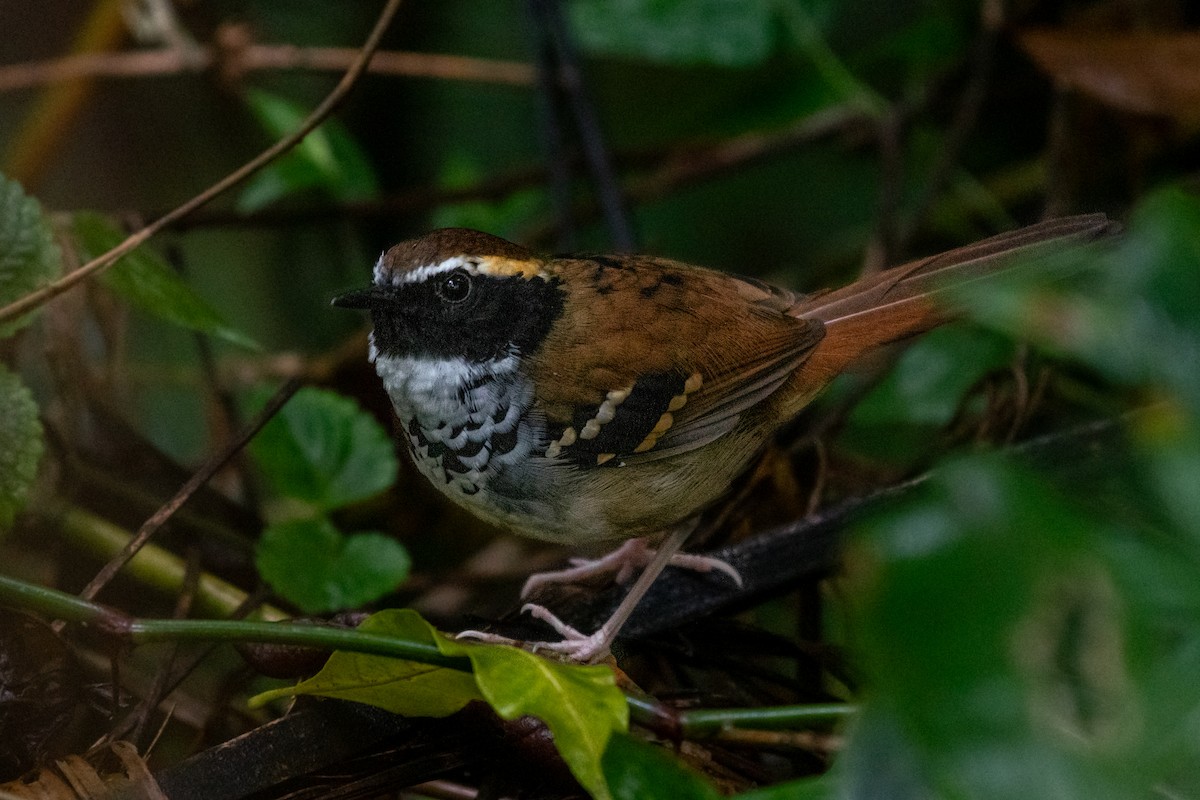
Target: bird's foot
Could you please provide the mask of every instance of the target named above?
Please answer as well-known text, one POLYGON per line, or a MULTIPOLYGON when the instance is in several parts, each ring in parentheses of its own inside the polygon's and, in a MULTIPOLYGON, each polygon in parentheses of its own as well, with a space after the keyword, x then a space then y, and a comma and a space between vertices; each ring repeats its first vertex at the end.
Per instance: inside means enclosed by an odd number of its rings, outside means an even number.
POLYGON ((608 656, 615 633, 607 622, 591 635, 586 635, 561 620, 544 606, 530 603, 523 606, 522 611, 550 625, 563 639, 558 642, 544 642, 532 643, 531 648, 534 652, 545 650, 562 655, 572 661, 584 664, 596 663, 608 656))
MULTIPOLYGON (((654 558, 657 551, 650 547, 644 538, 635 538, 627 541, 613 551, 598 559, 593 560, 577 558, 570 559, 571 567, 561 570, 536 573, 528 578, 521 590, 521 598, 529 597, 544 586, 552 584, 570 584, 601 576, 612 575, 615 582, 624 584, 638 570, 648 565, 654 558)), ((740 588, 744 584, 741 576, 733 566, 717 558, 692 554, 678 553, 672 555, 667 563, 672 566, 698 572, 720 571, 728 575, 740 588)))
POLYGON ((455 635, 455 639, 467 639, 489 644, 498 644, 519 647, 535 653, 539 651, 553 652, 579 663, 595 663, 608 655, 613 636, 607 624, 589 636, 568 625, 542 605, 526 604, 521 611, 549 624, 563 639, 557 642, 523 641, 491 633, 474 630, 464 630, 455 635))

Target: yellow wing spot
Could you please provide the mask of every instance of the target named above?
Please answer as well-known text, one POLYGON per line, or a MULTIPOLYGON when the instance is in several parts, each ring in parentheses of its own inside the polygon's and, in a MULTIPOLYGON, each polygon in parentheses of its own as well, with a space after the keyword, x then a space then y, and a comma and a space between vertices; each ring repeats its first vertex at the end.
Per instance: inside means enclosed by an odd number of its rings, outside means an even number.
POLYGON ((634 450, 635 453, 645 452, 651 449, 656 445, 659 438, 670 428, 674 421, 671 413, 664 413, 659 419, 655 426, 651 431, 634 450))
POLYGON ((638 446, 634 448, 634 453, 641 453, 650 450, 656 445, 658 437, 654 435, 648 435, 638 446))
POLYGON ((668 412, 675 412, 681 409, 686 404, 687 400, 686 394, 681 394, 673 397, 668 405, 668 412))
POLYGON ((693 393, 701 387, 703 383, 703 378, 699 372, 694 372, 686 381, 684 385, 684 393, 687 394, 693 393))
POLYGON ((613 459, 615 456, 615 454, 611 453, 598 454, 596 460, 598 465, 602 465, 613 459))

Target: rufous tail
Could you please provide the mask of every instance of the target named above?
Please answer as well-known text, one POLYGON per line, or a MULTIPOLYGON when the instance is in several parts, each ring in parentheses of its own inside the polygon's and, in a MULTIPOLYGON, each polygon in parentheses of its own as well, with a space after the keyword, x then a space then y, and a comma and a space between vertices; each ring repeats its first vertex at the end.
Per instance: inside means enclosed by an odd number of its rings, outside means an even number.
POLYGON ((967 246, 898 266, 862 279, 843 288, 798 300, 787 312, 796 317, 820 319, 826 326, 825 336, 792 379, 795 391, 786 393, 798 412, 829 381, 856 361, 879 348, 930 329, 949 320, 952 314, 936 295, 946 290, 1002 271, 1039 253, 1097 239, 1116 230, 1116 225, 1103 214, 1087 214, 1051 220, 995 236, 967 246), (803 387, 814 387, 807 393, 803 387))

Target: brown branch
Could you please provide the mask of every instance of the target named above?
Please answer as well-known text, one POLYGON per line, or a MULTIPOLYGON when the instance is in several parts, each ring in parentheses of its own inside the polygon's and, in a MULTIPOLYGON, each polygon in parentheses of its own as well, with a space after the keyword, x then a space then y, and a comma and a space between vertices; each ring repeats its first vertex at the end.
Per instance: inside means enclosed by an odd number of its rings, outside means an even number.
POLYGON ((743 134, 713 145, 689 148, 674 154, 654 172, 642 179, 633 181, 627 189, 628 197, 643 201, 656 199, 678 187, 796 149, 831 136, 871 125, 874 118, 852 104, 823 108, 779 132, 759 132, 743 134))
MULTIPOLYGON (((258 44, 244 41, 241 27, 227 26, 218 33, 218 43, 214 46, 190 50, 171 48, 122 52, 82 53, 55 59, 0 66, 0 93, 83 79, 107 78, 151 78, 203 73, 215 69, 228 76, 270 70, 346 71, 356 60, 360 51, 350 48, 258 44)), ((535 70, 525 63, 455 55, 389 51, 375 53, 367 72, 375 75, 417 77, 526 86, 533 84, 535 70)))
MULTIPOLYGON (((875 117, 853 104, 845 104, 821 110, 780 131, 746 133, 714 144, 685 147, 671 154, 653 172, 627 180, 625 184, 625 198, 632 203, 643 203, 659 199, 684 186, 719 176, 751 164, 794 150, 835 135, 863 129, 874 130, 875 117)), ((537 224, 522 233, 520 241, 535 245, 544 242, 552 231, 552 225, 537 224)), ((593 201, 576 209, 574 219, 578 222, 594 219, 600 212, 593 201)))
POLYGON ((122 243, 76 270, 0 309, 0 322, 6 322, 33 310, 107 268, 167 226, 191 213, 240 183, 262 167, 297 144, 335 110, 365 71, 384 33, 403 0, 388 0, 356 60, 335 87, 294 132, 280 140, 254 158, 207 189, 125 239, 122 243))
MULTIPOLYGON (((851 106, 837 106, 815 113, 780 131, 743 133, 725 140, 689 143, 667 150, 659 147, 618 152, 614 160, 625 172, 643 173, 625 180, 627 197, 640 202, 658 199, 683 186, 720 176, 749 164, 768 159, 840 133, 873 131, 874 120, 851 106)), ((522 190, 538 186, 546 182, 547 170, 544 166, 526 166, 461 187, 415 187, 374 199, 304 207, 272 206, 249 213, 222 208, 201 211, 176 225, 176 230, 218 226, 267 227, 315 223, 344 218, 389 220, 451 203, 500 200, 522 190)), ((598 211, 585 205, 576 212, 586 217, 598 211)), ((125 210, 115 214, 141 215, 145 212, 125 210)), ((539 240, 539 227, 532 240, 539 240)))
MULTIPOLYGON (((531 86, 534 81, 534 71, 531 65, 519 62, 454 55, 390 51, 376 53, 368 71, 375 75, 416 77, 493 83, 516 86, 531 86)), ((279 46, 254 45, 244 56, 244 67, 249 70, 282 70, 301 69, 334 71, 346 68, 357 51, 351 48, 301 48, 289 45, 279 46)))

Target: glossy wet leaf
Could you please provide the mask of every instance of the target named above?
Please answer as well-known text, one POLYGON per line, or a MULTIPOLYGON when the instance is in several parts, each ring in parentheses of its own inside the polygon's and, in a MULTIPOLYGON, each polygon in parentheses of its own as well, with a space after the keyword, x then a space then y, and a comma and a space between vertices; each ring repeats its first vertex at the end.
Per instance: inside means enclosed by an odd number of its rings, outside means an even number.
POLYGON ((407 579, 411 561, 403 545, 384 534, 373 532, 342 534, 325 518, 312 518, 286 521, 269 526, 263 533, 256 547, 256 565, 260 574, 277 593, 307 613, 317 613, 357 608, 394 590, 407 579))
MULTIPOLYGON (((37 201, 25 194, 19 183, 0 175, 0 306, 8 305, 58 276, 61 271, 61 254, 53 239, 51 228, 37 201)), ((28 323, 32 317, 28 313, 20 318, 0 324, 0 338, 10 335, 28 323)))
POLYGON ((262 430, 251 444, 252 453, 269 481, 279 494, 303 501, 323 510, 331 510, 379 493, 394 484, 398 468, 392 440, 379 423, 352 400, 330 391, 307 387, 300 390, 262 430))
MULTIPOLYGON (((173 325, 211 335, 247 349, 258 349, 258 345, 248 336, 229 325, 215 309, 189 286, 169 265, 150 248, 144 245, 115 262, 100 278, 108 287, 138 309, 173 325)), ((72 218, 72 229, 81 250, 88 259, 99 256, 126 239, 124 232, 105 216, 94 212, 79 212, 72 218)))

